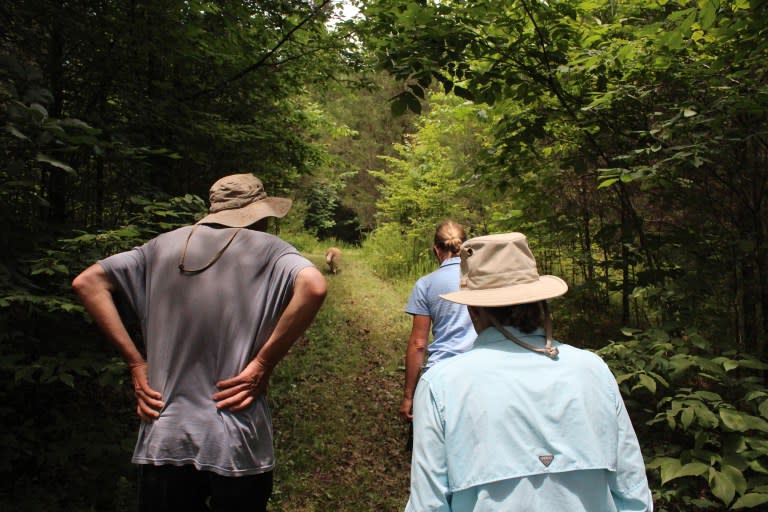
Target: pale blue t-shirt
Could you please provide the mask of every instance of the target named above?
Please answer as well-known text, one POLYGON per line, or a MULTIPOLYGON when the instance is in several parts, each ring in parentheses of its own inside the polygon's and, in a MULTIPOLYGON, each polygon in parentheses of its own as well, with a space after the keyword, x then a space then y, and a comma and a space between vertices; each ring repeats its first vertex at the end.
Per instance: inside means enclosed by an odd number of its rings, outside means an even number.
MULTIPOLYGON (((496 328, 488 328, 480 334, 471 350, 441 363, 420 377, 414 399, 414 441, 412 459, 410 499, 406 507, 406 512, 526 512, 530 511, 605 512, 651 512, 653 505, 639 444, 614 377, 603 361, 593 353, 555 342, 560 354, 556 360, 523 348, 508 340, 496 328)), ((528 334, 509 328, 521 340, 538 347, 545 346, 544 334, 541 330, 528 334)))
POLYGON ((439 295, 459 291, 460 269, 460 257, 454 257, 443 261, 438 270, 418 279, 409 297, 405 310, 407 314, 431 317, 433 342, 427 348, 428 357, 425 366, 425 371, 437 362, 467 351, 472 345, 477 335, 475 331, 466 306, 441 299, 439 295))
MULTIPOLYGON (((312 264, 287 243, 270 234, 241 228, 221 257, 211 267, 200 273, 182 273, 179 269, 179 259, 192 226, 188 226, 164 234, 133 250, 111 256, 99 262, 116 287, 116 300, 139 324, 146 344, 149 384, 162 395, 165 406, 156 420, 141 425, 132 461, 139 464, 170 465, 190 465, 226 476, 258 474, 274 469, 274 459, 271 417, 265 395, 260 395, 248 409, 236 413, 217 409, 212 397, 217 391, 216 382, 239 375, 269 337, 292 295, 294 281, 299 271, 312 264)), ((184 263, 189 270, 204 267, 235 234, 235 228, 215 228, 200 224, 189 240, 184 263)))

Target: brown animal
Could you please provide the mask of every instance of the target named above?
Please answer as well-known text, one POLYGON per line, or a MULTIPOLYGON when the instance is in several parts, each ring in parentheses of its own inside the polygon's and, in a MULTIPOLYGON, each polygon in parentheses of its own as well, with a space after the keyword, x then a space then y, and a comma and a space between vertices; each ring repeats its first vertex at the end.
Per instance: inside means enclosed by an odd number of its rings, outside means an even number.
POLYGON ((341 249, 334 247, 330 247, 326 252, 326 262, 329 268, 330 273, 336 274, 339 268, 341 256, 341 249))

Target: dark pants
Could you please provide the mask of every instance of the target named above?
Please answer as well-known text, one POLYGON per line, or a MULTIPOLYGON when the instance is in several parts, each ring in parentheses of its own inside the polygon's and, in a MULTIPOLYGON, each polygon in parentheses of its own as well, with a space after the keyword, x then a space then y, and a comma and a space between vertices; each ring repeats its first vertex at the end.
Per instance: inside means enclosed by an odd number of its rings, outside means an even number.
POLYGON ((408 421, 408 432, 405 450, 407 452, 410 454, 413 450, 414 430, 413 425, 413 421, 408 421))
POLYGON ((139 467, 139 512, 227 512, 236 510, 244 512, 267 512, 267 503, 272 493, 273 473, 269 472, 250 476, 226 477, 207 471, 201 471, 190 465, 177 466, 169 465, 156 466, 142 463, 139 467))

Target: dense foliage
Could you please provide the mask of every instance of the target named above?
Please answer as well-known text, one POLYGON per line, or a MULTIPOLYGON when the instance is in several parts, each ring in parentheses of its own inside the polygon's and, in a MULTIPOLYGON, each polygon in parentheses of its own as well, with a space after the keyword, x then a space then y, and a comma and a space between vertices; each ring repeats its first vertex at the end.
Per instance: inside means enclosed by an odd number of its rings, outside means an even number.
POLYGON ((99 340, 68 288, 75 273, 103 255, 138 244, 157 232, 194 221, 203 211, 205 190, 216 177, 235 171, 253 172, 266 180, 269 193, 297 198, 291 217, 278 227, 310 247, 315 237, 360 243, 370 264, 384 277, 409 280, 433 267, 428 247, 435 224, 448 216, 466 224, 471 236, 518 229, 529 236, 542 272, 563 275, 571 291, 556 307, 559 337, 600 351, 616 373, 641 438, 659 510, 755 508, 768 504, 768 405, 765 378, 768 343, 768 2, 764 0, 499 1, 371 0, 359 2, 365 17, 358 25, 334 19, 337 6, 328 0, 233 1, 21 0, 0 8, 0 221, 0 345, 0 415, 6 428, 0 438, 0 504, 13 503, 18 510, 130 509, 132 476, 128 458, 134 427, 123 365, 99 340))
POLYGON ((17 510, 94 510, 131 509, 133 472, 127 459, 136 425, 123 366, 89 323, 68 287, 73 276, 96 259, 141 243, 161 231, 194 221, 206 209, 202 199, 215 178, 234 172, 254 172, 266 182, 270 194, 287 196, 303 177, 319 166, 327 150, 315 142, 320 128, 307 90, 359 66, 342 24, 333 29, 334 7, 331 1, 139 1, 23 0, 0 6, 0 183, 0 242, 6 249, 0 259, 0 415, 5 426, 0 444, 0 502, 17 510))
POLYGON ((496 190, 503 186, 524 211, 526 218, 489 226, 493 229, 512 228, 528 222, 544 223, 536 234, 580 241, 577 254, 585 282, 601 284, 603 298, 619 286, 625 323, 631 320, 631 300, 639 297, 657 300, 656 314, 689 322, 729 322, 710 326, 719 330, 737 328, 737 342, 762 354, 768 323, 766 295, 768 272, 766 192, 766 129, 765 36, 768 7, 765 2, 634 3, 595 2, 405 2, 386 0, 367 4, 369 46, 375 49, 379 64, 410 84, 410 89, 394 99, 393 110, 415 106, 433 81, 457 95, 493 106, 497 120, 489 165, 477 168, 480 179, 496 190), (701 312, 734 308, 728 319, 701 312), (606 272, 599 275, 595 253, 601 253, 606 272))
MULTIPOLYGON (((511 230, 525 231, 535 244, 543 271, 558 273, 569 280, 572 290, 562 313, 567 340, 596 348, 615 338, 618 325, 635 328, 636 336, 605 349, 640 423, 661 510, 686 510, 690 507, 757 507, 767 502, 764 461, 768 409, 762 405, 768 321, 768 49, 768 3, 763 1, 625 2, 581 1, 449 2, 382 0, 366 3, 365 40, 381 67, 404 81, 408 88, 391 102, 393 111, 421 111, 436 84, 447 92, 474 102, 474 109, 493 119, 493 126, 474 132, 476 161, 468 172, 453 164, 452 173, 438 172, 451 216, 467 224, 474 234, 511 230), (488 208, 489 215, 478 215, 477 206, 488 208)), ((426 183, 408 186, 401 178, 384 189, 381 213, 408 237, 420 223, 435 221, 409 194, 430 197, 426 183)), ((422 155, 434 166, 466 138, 438 141, 431 137, 432 125, 422 125, 405 157, 392 163, 392 176, 430 176, 422 155)), ((465 123, 457 110, 451 125, 456 129, 465 123)))

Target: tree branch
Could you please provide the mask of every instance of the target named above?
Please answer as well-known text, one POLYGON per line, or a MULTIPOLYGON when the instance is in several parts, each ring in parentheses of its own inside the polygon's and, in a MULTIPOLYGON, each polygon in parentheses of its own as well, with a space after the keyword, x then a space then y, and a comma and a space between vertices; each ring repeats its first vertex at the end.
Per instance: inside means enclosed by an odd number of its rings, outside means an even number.
POLYGON ((306 24, 317 16, 318 13, 333 0, 323 0, 321 4, 314 8, 307 17, 293 27, 282 37, 278 43, 253 64, 227 79, 220 82, 214 86, 197 92, 181 99, 187 101, 196 99, 203 95, 217 93, 227 85, 238 80, 259 68, 271 57, 300 29, 306 24))

